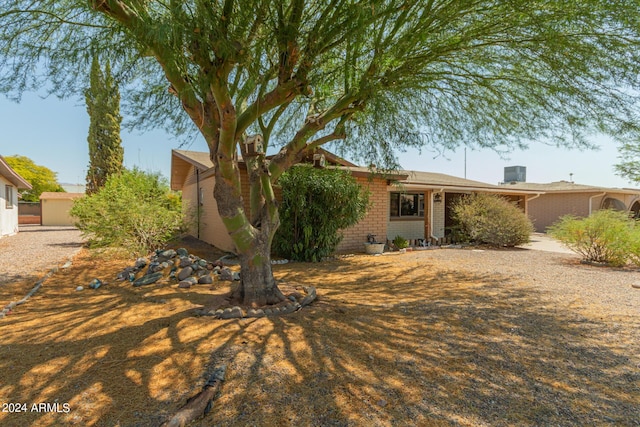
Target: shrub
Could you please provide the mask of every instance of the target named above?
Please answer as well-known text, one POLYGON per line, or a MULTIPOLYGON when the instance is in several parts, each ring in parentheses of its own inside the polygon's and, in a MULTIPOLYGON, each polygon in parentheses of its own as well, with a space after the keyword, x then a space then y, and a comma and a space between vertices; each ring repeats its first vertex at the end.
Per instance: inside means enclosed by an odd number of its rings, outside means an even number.
POLYGON ((75 201, 70 213, 77 219, 77 226, 89 240, 92 247, 120 247, 133 254, 144 254, 161 247, 183 229, 183 218, 179 195, 171 192, 165 180, 158 174, 148 173, 135 169, 111 175, 103 187, 96 193, 75 201))
POLYGON ((399 235, 397 235, 393 240, 393 242, 394 246, 398 249, 403 249, 408 247, 408 242, 406 239, 399 235))
POLYGON ((482 193, 464 197, 453 205, 453 217, 459 223, 462 234, 468 236, 470 240, 498 247, 506 246, 511 247, 528 242, 533 226, 531 222, 523 212, 511 202, 499 196, 482 193))
POLYGON ((607 263, 613 266, 622 266, 631 261, 637 264, 640 260, 640 227, 636 226, 636 221, 630 218, 626 212, 611 210, 600 210, 585 218, 579 218, 571 215, 565 216, 548 228, 549 234, 563 243, 572 250, 582 256, 584 261, 589 262, 607 263))
POLYGON ((369 193, 362 188, 348 172, 335 169, 318 169, 303 164, 292 168, 280 177, 279 184, 282 189, 282 202, 280 210, 281 225, 275 235, 272 248, 278 255, 294 260, 314 262, 332 254, 342 239, 341 229, 354 225, 364 217, 369 206, 369 193))

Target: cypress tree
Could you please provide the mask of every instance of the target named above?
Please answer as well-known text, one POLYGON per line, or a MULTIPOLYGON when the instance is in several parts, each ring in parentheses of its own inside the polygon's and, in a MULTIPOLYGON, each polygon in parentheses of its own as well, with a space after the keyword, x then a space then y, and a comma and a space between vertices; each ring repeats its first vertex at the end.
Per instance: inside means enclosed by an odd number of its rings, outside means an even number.
POLYGON ((108 60, 103 74, 98 60, 95 56, 92 62, 90 78, 90 86, 85 92, 85 96, 90 122, 88 138, 90 161, 86 178, 88 195, 94 193, 103 187, 108 177, 112 174, 121 172, 123 166, 123 149, 121 145, 120 126, 122 118, 119 113, 120 96, 118 88, 113 79, 108 60))

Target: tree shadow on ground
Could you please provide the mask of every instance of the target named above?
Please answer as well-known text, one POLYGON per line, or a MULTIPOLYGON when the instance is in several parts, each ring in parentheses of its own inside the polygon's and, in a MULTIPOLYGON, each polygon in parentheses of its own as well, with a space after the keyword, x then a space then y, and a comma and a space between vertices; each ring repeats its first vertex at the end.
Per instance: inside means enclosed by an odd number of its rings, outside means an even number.
POLYGON ((60 276, 29 306, 29 312, 4 321, 3 345, 0 351, 0 400, 7 402, 69 402, 70 412, 0 414, 0 424, 10 426, 41 425, 158 426, 203 384, 207 371, 226 363, 228 376, 210 414, 194 426, 290 425, 331 426, 375 425, 638 425, 640 380, 631 351, 637 353, 639 344, 625 345, 602 322, 557 311, 532 290, 500 277, 438 270, 423 263, 392 264, 378 261, 345 260, 320 264, 294 264, 278 267, 276 275, 286 282, 317 286, 320 296, 316 304, 288 316, 224 321, 192 317, 193 309, 207 303, 217 291, 182 292, 174 287, 132 288, 126 284, 110 284, 92 293, 70 295, 68 287, 91 280, 94 270, 60 276))

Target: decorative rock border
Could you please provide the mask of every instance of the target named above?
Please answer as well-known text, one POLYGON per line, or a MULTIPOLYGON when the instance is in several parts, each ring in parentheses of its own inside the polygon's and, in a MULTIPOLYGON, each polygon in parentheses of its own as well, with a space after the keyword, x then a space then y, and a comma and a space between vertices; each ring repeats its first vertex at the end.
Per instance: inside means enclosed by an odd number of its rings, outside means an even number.
POLYGON ((0 312, 0 319, 4 318, 8 314, 17 306, 23 304, 41 288, 45 281, 55 273, 59 271, 60 268, 64 269, 68 268, 72 265, 72 261, 68 260, 65 264, 60 267, 56 267, 52 269, 39 280, 36 283, 33 288, 29 291, 25 297, 18 301, 12 301, 5 307, 0 312))
POLYGON ((262 308, 252 308, 245 310, 238 306, 230 307, 223 309, 218 309, 198 314, 214 317, 220 319, 249 318, 255 318, 292 313, 312 303, 317 297, 316 288, 311 286, 301 288, 305 291, 306 295, 298 300, 294 295, 289 295, 288 300, 279 304, 262 308))

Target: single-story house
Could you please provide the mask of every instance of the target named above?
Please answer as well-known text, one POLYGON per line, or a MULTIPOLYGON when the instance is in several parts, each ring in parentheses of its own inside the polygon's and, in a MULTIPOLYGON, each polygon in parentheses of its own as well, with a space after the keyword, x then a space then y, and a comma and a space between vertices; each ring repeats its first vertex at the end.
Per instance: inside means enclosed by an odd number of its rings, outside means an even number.
MULTIPOLYGON (((500 194, 516 202, 525 213, 528 209, 528 200, 540 196, 540 191, 487 184, 443 174, 413 171, 403 171, 386 175, 365 167, 360 167, 323 150, 328 165, 350 171, 359 183, 370 190, 372 207, 364 219, 354 226, 342 231, 345 237, 338 248, 339 252, 362 251, 368 235, 373 234, 378 241, 392 240, 399 235, 415 244, 441 241, 447 237, 454 225, 451 216, 451 206, 461 195, 479 192, 500 194)), ((217 204, 213 197, 214 175, 213 166, 208 153, 179 150, 172 150, 171 187, 175 191, 181 190, 184 210, 194 218, 191 234, 223 250, 234 251, 233 244, 217 212, 217 204)), ((242 182, 247 183, 246 171, 241 167, 242 182)), ((248 185, 243 187, 245 203, 248 199, 248 185)))
POLYGON ((2 156, 0 156, 0 237, 15 234, 19 231, 18 212, 18 190, 26 189, 27 190, 33 188, 30 184, 10 167, 6 162, 2 156))
POLYGON ((69 212, 73 205, 75 199, 83 197, 84 193, 50 192, 43 192, 40 197, 41 209, 41 225, 50 226, 71 226, 75 224, 75 220, 70 216, 69 212))
POLYGON ((569 214, 585 218, 595 211, 602 209, 613 209, 630 212, 636 218, 640 217, 640 189, 610 188, 578 184, 567 181, 559 181, 550 183, 509 182, 500 187, 539 192, 539 196, 528 199, 528 215, 534 224, 536 231, 545 232, 548 227, 565 215, 569 214))

